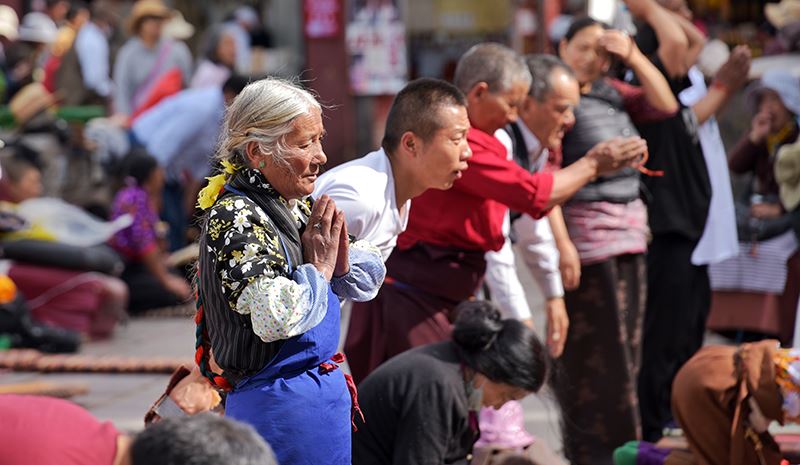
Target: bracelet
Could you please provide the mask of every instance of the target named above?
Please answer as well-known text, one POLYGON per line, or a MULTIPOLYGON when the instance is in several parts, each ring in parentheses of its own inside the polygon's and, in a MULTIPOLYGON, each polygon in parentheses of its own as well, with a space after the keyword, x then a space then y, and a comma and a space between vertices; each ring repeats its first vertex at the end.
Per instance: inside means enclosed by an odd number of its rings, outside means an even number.
POLYGON ((730 87, 726 84, 719 80, 715 80, 712 82, 711 87, 713 89, 717 89, 721 91, 727 95, 730 95, 730 87))

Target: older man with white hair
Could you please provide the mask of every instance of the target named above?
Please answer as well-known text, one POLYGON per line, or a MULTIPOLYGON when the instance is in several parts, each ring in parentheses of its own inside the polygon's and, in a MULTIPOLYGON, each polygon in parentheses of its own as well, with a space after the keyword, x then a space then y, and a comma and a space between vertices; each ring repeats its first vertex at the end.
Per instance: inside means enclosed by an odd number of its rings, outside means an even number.
MULTIPOLYGON (((533 173, 559 169, 563 135, 575 122, 573 110, 580 100, 578 83, 571 69, 556 57, 549 55, 532 55, 525 58, 533 78, 530 92, 519 111, 519 119, 494 135, 508 147, 509 154, 519 165, 533 173)), ((545 300, 547 317, 547 344, 553 357, 559 357, 563 349, 568 327, 568 319, 564 301, 564 288, 575 289, 580 281, 580 263, 576 249, 569 238, 560 207, 555 206, 546 219, 535 219, 529 215, 512 212, 509 228, 519 247, 521 254, 545 300)), ((500 251, 486 253, 487 266, 486 281, 492 297, 504 313, 532 324, 532 318, 523 289, 517 277, 514 257, 510 238, 500 251)))

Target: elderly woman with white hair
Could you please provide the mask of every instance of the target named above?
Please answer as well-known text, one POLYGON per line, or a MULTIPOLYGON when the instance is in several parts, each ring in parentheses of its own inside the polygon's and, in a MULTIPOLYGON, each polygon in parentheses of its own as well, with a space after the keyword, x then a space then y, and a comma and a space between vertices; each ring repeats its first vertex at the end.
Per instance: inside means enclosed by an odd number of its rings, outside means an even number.
POLYGON ((344 358, 336 352, 340 330, 340 297, 361 301, 374 298, 386 273, 379 250, 363 242, 349 243, 343 214, 329 197, 323 196, 313 203, 309 196, 326 159, 320 143, 324 135, 320 105, 310 93, 290 83, 275 79, 266 79, 249 84, 233 102, 227 112, 217 156, 225 172, 209 179, 209 186, 200 193, 199 206, 206 211, 201 238, 198 276, 197 359, 201 372, 217 386, 228 391, 225 415, 252 424, 274 448, 280 464, 313 463, 350 464, 352 414, 359 412, 353 382, 337 368, 344 358))

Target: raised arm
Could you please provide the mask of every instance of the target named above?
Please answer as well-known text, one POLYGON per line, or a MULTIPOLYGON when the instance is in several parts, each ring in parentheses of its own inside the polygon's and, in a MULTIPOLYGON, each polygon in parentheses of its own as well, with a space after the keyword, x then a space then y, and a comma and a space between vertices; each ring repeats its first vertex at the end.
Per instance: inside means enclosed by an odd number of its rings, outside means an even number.
POLYGON ((468 171, 464 171, 462 180, 451 188, 480 197, 489 198, 505 205, 511 209, 528 214, 535 218, 541 218, 554 206, 563 203, 571 197, 581 188, 597 176, 613 172, 625 167, 635 165, 636 161, 646 150, 646 142, 638 137, 617 138, 597 144, 581 159, 567 167, 552 173, 543 172, 532 174, 512 161, 474 150, 468 171))
MULTIPOLYGON (((754 142, 752 134, 755 130, 751 130, 751 132, 742 136, 738 142, 728 154, 728 162, 731 172, 739 174, 745 174, 755 170, 756 160, 767 151, 764 141, 754 142)), ((759 120, 752 123, 754 127, 767 124, 759 120)), ((756 119, 760 116, 756 114, 756 119)))
POLYGON ((750 48, 744 44, 735 48, 726 62, 718 71, 711 86, 705 96, 691 106, 700 124, 704 123, 718 112, 725 104, 731 95, 739 89, 746 83, 750 66, 750 48))
POLYGON ((678 108, 678 103, 666 79, 654 64, 644 55, 630 36, 619 31, 609 30, 604 33, 600 40, 600 44, 609 52, 620 57, 623 61, 636 75, 644 92, 645 97, 650 105, 655 109, 665 113, 674 113, 678 108))
POLYGON ((548 208, 561 204, 573 196, 578 190, 597 176, 612 172, 631 165, 646 151, 647 145, 644 139, 637 137, 617 138, 597 144, 584 156, 576 162, 564 168, 553 173, 553 186, 548 204, 548 208))
POLYGON ((706 38, 703 34, 692 22, 680 15, 674 12, 670 12, 676 22, 686 36, 688 41, 688 45, 686 53, 684 57, 684 65, 687 71, 695 64, 706 43, 706 38))
POLYGON ((686 59, 689 49, 690 41, 683 29, 677 21, 675 15, 658 4, 653 0, 624 0, 633 16, 642 20, 652 27, 659 41, 658 56, 670 77, 674 78, 686 75, 689 68, 686 64, 686 59))

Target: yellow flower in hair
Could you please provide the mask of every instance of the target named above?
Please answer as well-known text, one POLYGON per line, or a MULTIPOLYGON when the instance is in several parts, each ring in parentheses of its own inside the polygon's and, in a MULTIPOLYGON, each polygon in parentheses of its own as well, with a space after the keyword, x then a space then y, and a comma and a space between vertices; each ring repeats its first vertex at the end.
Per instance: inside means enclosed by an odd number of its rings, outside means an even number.
POLYGON ((199 192, 197 205, 200 209, 205 210, 211 207, 215 202, 226 182, 227 175, 223 174, 220 174, 215 176, 205 178, 208 180, 208 184, 199 192))
POLYGON ((224 173, 231 175, 235 173, 236 172, 238 168, 227 160, 226 160, 221 162, 221 163, 223 167, 224 173))
POLYGON ((237 171, 237 167, 228 161, 222 161, 223 173, 221 174, 206 178, 208 181, 208 185, 199 192, 197 206, 203 210, 205 210, 213 206, 216 200, 227 182, 229 177, 237 171))

